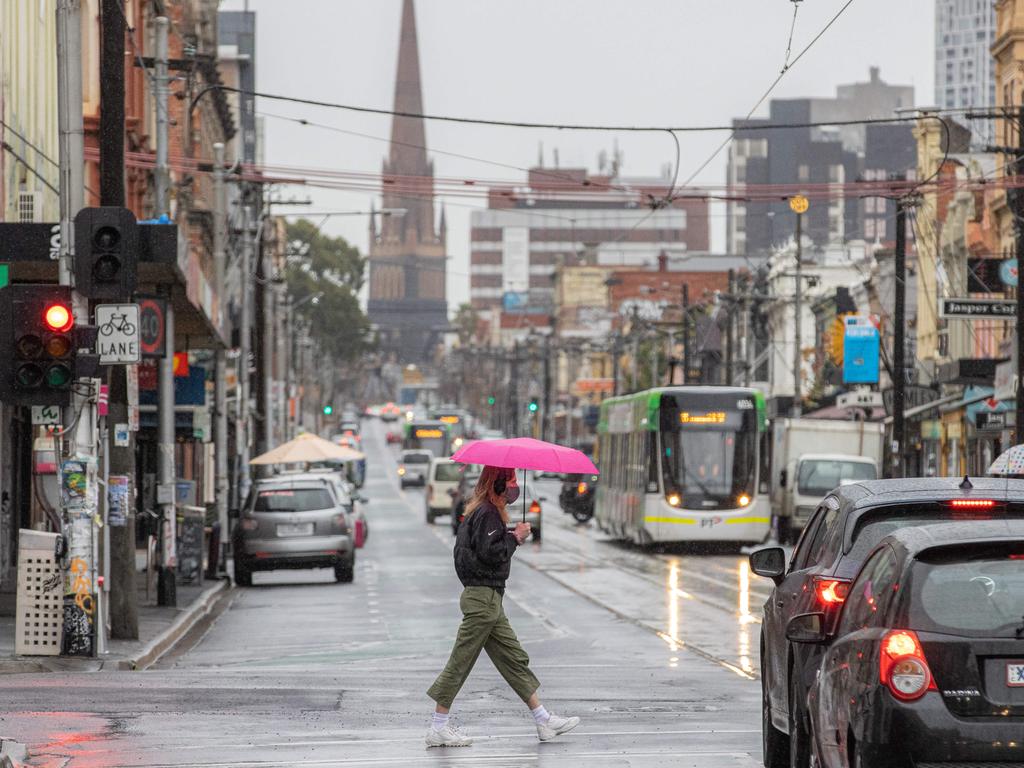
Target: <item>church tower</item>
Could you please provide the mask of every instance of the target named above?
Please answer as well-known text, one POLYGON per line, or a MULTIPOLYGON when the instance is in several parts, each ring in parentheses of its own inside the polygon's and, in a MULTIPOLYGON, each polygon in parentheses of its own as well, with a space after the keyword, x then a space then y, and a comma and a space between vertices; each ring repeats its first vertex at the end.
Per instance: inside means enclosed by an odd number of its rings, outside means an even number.
MULTIPOLYGON (((435 225, 433 165, 427 155, 425 122, 422 118, 397 115, 392 118, 390 151, 382 167, 383 208, 379 228, 371 215, 369 263, 370 267, 369 319, 379 327, 382 352, 395 354, 400 364, 432 361, 435 346, 448 325, 446 294, 446 234, 435 225)), ((424 113, 413 0, 403 0, 398 62, 394 101, 394 112, 415 115, 424 113)))

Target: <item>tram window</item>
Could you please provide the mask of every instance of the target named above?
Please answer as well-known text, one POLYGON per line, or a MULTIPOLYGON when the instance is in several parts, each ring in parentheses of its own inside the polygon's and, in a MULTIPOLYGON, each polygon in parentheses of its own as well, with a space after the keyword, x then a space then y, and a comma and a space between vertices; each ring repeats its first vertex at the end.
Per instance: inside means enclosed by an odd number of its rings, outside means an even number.
POLYGON ((658 436, 656 432, 649 432, 649 448, 647 456, 648 463, 647 486, 647 493, 656 493, 659 488, 658 457, 657 438, 658 436))

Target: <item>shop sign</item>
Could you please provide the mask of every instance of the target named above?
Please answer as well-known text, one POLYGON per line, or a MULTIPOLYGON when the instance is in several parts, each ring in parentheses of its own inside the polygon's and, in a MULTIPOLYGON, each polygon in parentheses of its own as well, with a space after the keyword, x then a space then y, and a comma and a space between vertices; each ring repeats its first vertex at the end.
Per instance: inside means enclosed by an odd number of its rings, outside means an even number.
POLYGON ((944 318, 988 318, 1007 319, 1016 316, 1016 300, 1004 300, 961 298, 942 298, 940 316, 944 318))
POLYGON ((1007 414, 1004 412, 984 412, 977 414, 976 425, 979 430, 985 430, 1004 429, 1007 425, 1007 414))

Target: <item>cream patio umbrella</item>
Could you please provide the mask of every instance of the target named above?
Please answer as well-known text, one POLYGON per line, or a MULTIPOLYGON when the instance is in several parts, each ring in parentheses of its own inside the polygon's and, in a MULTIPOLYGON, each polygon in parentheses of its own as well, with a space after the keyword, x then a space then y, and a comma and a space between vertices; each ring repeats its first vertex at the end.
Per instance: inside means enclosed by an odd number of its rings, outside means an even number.
POLYGON ((252 459, 249 463, 253 465, 263 465, 309 463, 321 461, 355 461, 365 458, 365 454, 349 447, 338 445, 311 433, 305 433, 263 454, 252 459))

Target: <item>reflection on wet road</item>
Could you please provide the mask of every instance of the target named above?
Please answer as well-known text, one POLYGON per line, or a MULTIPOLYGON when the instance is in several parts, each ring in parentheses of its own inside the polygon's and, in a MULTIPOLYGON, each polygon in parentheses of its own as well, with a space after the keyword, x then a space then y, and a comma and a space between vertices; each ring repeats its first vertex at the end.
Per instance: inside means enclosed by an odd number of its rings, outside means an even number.
POLYGON ((562 740, 539 745, 529 714, 483 656, 454 706, 457 722, 479 740, 468 751, 425 751, 422 740, 432 706, 424 692, 446 660, 459 619, 459 588, 451 563, 451 532, 445 517, 432 526, 424 524, 422 491, 397 488, 393 449, 385 448, 379 425, 368 427, 370 540, 359 556, 354 584, 336 584, 325 570, 258 574, 254 588, 237 590, 233 602, 196 646, 166 665, 145 672, 10 676, 0 679, 0 731, 32 747, 32 764, 49 768, 299 766, 619 766, 756 766, 760 755, 760 691, 752 659, 766 587, 748 571, 740 555, 650 554, 610 542, 591 526, 578 526, 551 501, 545 503, 544 543, 526 545, 517 555, 505 602, 506 611, 541 680, 543 701, 555 712, 581 715, 584 724, 562 740))

